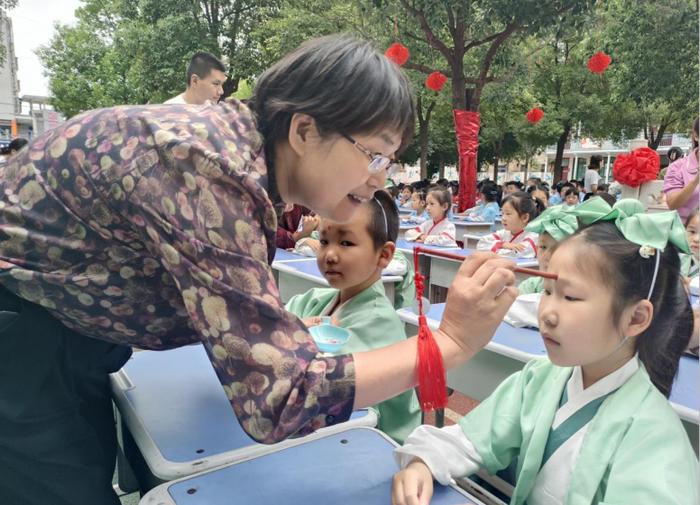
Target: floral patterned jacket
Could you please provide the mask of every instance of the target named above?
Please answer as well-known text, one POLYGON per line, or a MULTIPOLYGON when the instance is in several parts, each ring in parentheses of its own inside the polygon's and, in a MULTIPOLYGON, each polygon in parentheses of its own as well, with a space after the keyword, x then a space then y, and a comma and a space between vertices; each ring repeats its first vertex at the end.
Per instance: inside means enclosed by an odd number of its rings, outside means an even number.
POLYGON ((250 109, 234 100, 210 106, 168 105, 118 107, 87 112, 36 138, 29 146, 0 168, 0 283, 20 297, 45 307, 68 327, 86 336, 147 349, 167 349, 202 341, 235 412, 245 430, 257 441, 272 442, 348 419, 354 399, 354 370, 352 356, 321 357, 302 322, 284 310, 269 266, 275 251, 276 216, 267 192, 267 170, 262 151, 262 141, 250 109))

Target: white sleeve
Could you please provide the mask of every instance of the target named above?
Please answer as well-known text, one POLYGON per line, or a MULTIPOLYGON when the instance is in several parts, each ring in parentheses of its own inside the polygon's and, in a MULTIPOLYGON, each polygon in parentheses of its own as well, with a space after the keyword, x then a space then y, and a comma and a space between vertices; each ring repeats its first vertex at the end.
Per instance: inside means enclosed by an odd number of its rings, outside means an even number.
POLYGON ((538 309, 541 298, 541 293, 531 293, 518 296, 504 317, 504 321, 515 327, 528 327, 539 328, 538 313, 538 309))
POLYGON ((395 449, 394 454, 396 461, 403 470, 413 459, 419 458, 428 466, 434 478, 443 485, 448 485, 453 478, 463 477, 477 472, 482 464, 481 458, 473 445, 463 432, 459 424, 441 428, 426 425, 422 425, 415 429, 408 437, 403 446, 395 449))
POLYGON ((517 253, 517 257, 523 259, 532 259, 536 258, 537 254, 536 244, 538 239, 537 234, 528 233, 528 235, 523 238, 520 243, 525 245, 526 248, 522 251, 517 253))
POLYGON ((493 251, 496 246, 500 246, 502 242, 500 235, 496 232, 483 237, 477 242, 476 249, 482 251, 493 251))
POLYGON ((440 226, 435 235, 427 235, 423 241, 427 245, 450 246, 457 246, 455 237, 456 233, 456 229, 453 223, 448 222, 445 226, 440 226))

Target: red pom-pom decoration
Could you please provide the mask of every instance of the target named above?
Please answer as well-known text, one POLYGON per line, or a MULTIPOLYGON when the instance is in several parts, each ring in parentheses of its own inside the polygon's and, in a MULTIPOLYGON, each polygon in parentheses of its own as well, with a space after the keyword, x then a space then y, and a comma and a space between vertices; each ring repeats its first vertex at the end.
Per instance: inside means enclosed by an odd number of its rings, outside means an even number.
POLYGON ((535 107, 531 109, 526 113, 526 118, 528 122, 532 124, 536 124, 541 121, 544 116, 544 112, 540 107, 535 107))
POLYGON ((660 167, 660 158, 657 152, 647 147, 643 147, 633 150, 629 155, 621 154, 617 156, 613 165, 613 173, 615 180, 623 184, 633 187, 638 187, 645 182, 656 180, 660 167))
POLYGON ((441 91, 448 79, 445 75, 438 71, 435 71, 430 74, 425 81, 425 85, 427 88, 437 92, 441 91))
POLYGON ((598 74, 603 74, 606 70, 610 64, 612 60, 610 56, 601 51, 594 54, 589 60, 587 65, 589 70, 593 73, 598 74))
POLYGON ((385 52, 385 56, 400 66, 401 66, 407 62, 410 56, 410 52, 408 48, 399 43, 393 43, 385 52))

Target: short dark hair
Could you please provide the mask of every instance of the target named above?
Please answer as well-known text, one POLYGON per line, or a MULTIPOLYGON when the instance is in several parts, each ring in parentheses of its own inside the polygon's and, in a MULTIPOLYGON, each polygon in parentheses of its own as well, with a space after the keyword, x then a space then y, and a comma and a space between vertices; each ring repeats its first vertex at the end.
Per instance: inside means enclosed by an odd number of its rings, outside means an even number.
POLYGON ((669 163, 671 163, 684 156, 684 153, 682 149, 676 146, 673 146, 668 150, 666 154, 669 161, 669 163), (672 160, 672 155, 676 155, 674 156, 672 160))
POLYGON ((499 198, 500 194, 498 186, 493 182, 488 180, 483 183, 479 189, 479 192, 485 196, 487 202, 495 202, 499 203, 499 198))
POLYGON ((594 155, 590 157, 588 168, 591 169, 600 169, 602 161, 602 157, 598 155, 594 155))
POLYGON ((380 190, 375 192, 374 197, 366 203, 370 206, 371 212, 371 218, 367 228, 372 238, 375 250, 379 249, 387 242, 396 242, 399 230, 399 217, 398 210, 394 201, 385 191, 380 190))
POLYGON ((578 198, 578 193, 575 188, 571 187, 570 187, 565 191, 564 196, 565 198, 571 195, 576 195, 578 198))
POLYGON ((440 185, 434 185, 428 190, 427 195, 431 196, 442 206, 446 204, 449 205, 445 211, 445 216, 449 213, 452 202, 451 194, 448 189, 440 185))
POLYGON ((538 216, 540 212, 544 211, 546 204, 539 199, 533 198, 529 192, 518 191, 507 196, 503 199, 502 206, 503 208, 506 204, 510 203, 519 216, 528 215, 529 217, 529 222, 531 222, 538 216))
POLYGON ((13 151, 18 151, 25 147, 28 143, 28 140, 24 138, 14 138, 9 144, 7 148, 7 152, 10 153, 13 151))
POLYGON ((513 180, 509 181, 507 181, 504 186, 514 186, 521 190, 523 189, 523 185, 522 182, 513 180))
POLYGON ((191 58, 186 71, 187 87, 190 86, 192 76, 196 75, 201 78, 205 78, 210 74, 212 70, 218 70, 225 73, 227 72, 225 65, 216 57, 210 53, 204 52, 196 52, 191 58))
MULTIPOLYGON (((678 368, 681 355, 687 345, 692 333, 693 316, 691 306, 681 278, 679 255, 674 245, 669 243, 663 251, 655 250, 660 256, 659 268, 650 301, 654 307, 653 318, 649 327, 637 337, 635 344, 637 352, 649 375, 652 382, 663 395, 668 397, 678 368)), ((576 254, 576 259, 583 271, 596 272, 600 280, 613 289, 612 317, 614 324, 618 323, 624 309, 630 305, 646 298, 654 275, 656 257, 644 258, 639 254, 640 246, 625 239, 616 226, 610 222, 599 222, 580 229, 576 233, 554 246, 553 252, 565 244, 576 242, 595 247, 593 254, 576 254)))
MULTIPOLYGON (((340 134, 374 133, 384 128, 394 128, 401 136, 400 153, 411 141, 413 136, 415 113, 410 83, 399 67, 374 48, 371 43, 347 36, 334 35, 314 39, 306 42, 276 63, 260 76, 249 104, 256 116, 259 130, 264 137, 266 158, 269 168, 274 158, 274 147, 277 142, 287 139, 292 116, 296 113, 305 113, 314 118, 320 133, 323 137, 340 134)), ((274 178, 274 166, 270 173, 274 178)))
POLYGON ((596 195, 596 197, 600 197, 601 198, 608 203, 611 207, 617 203, 617 201, 616 197, 607 192, 603 192, 596 195))

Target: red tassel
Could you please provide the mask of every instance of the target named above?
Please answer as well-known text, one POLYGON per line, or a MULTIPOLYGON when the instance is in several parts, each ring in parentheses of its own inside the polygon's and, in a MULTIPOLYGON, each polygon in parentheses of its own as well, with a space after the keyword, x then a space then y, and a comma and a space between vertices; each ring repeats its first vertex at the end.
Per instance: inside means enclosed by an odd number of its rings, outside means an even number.
POLYGON ((422 299, 423 295, 425 278, 420 274, 419 261, 420 247, 415 247, 414 252, 415 283, 419 312, 419 326, 417 350, 417 361, 418 397, 421 408, 424 412, 444 408, 447 404, 447 391, 446 374, 440 349, 432 334, 423 311, 422 299))

